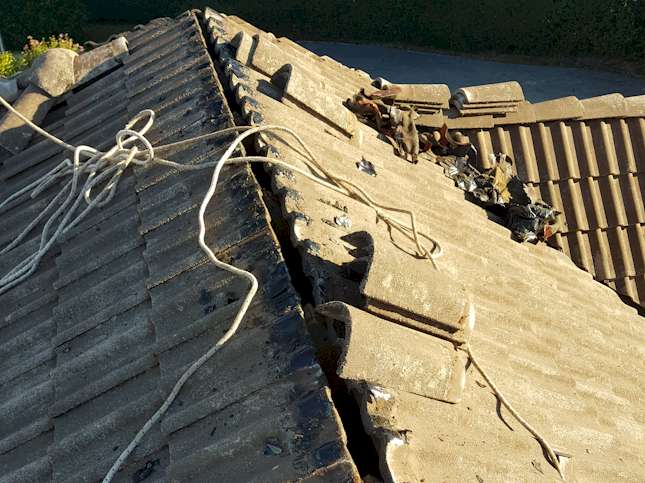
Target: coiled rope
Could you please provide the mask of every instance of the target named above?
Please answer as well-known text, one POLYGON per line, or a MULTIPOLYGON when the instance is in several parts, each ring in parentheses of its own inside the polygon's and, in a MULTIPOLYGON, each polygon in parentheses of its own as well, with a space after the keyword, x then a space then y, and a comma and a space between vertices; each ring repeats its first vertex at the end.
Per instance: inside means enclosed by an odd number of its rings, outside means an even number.
POLYGON ((277 125, 233 127, 154 148, 145 135, 154 124, 155 114, 151 109, 142 111, 125 125, 125 129, 117 132, 114 146, 105 153, 86 145, 74 146, 63 141, 31 122, 0 96, 0 104, 22 120, 36 132, 52 142, 73 153, 73 161, 66 159, 38 179, 11 195, 0 204, 0 210, 13 201, 28 193, 34 198, 58 181, 67 180, 42 212, 34 218, 20 234, 0 252, 5 253, 17 247, 36 226, 50 214, 41 231, 39 245, 36 251, 26 257, 0 279, 0 294, 21 283, 34 273, 43 257, 62 236, 86 217, 94 208, 106 205, 112 200, 122 175, 131 164, 140 165, 155 163, 183 171, 214 168, 209 188, 200 206, 198 217, 199 223, 199 245, 215 266, 247 280, 250 286, 242 304, 228 330, 209 350, 193 363, 179 379, 164 402, 142 427, 114 463, 104 478, 102 483, 109 483, 125 461, 150 429, 167 411, 188 379, 235 334, 258 288, 258 281, 252 273, 219 260, 205 242, 205 211, 215 192, 220 173, 225 164, 237 164, 255 162, 267 163, 285 167, 328 189, 353 198, 372 208, 378 218, 414 242, 419 256, 433 261, 442 255, 440 244, 428 235, 418 230, 414 213, 409 210, 382 204, 376 201, 359 186, 344 178, 332 174, 322 166, 301 138, 291 129, 277 125), (305 152, 308 158, 304 163, 308 171, 275 158, 260 156, 231 157, 243 140, 252 135, 267 131, 288 133, 305 152), (181 146, 236 133, 240 132, 218 161, 194 165, 185 165, 157 157, 156 153, 181 146), (410 222, 401 221, 387 212, 409 215, 410 222), (428 250, 420 238, 424 238, 432 243, 432 249, 428 250), (144 126, 138 129, 134 127, 144 121, 144 126))

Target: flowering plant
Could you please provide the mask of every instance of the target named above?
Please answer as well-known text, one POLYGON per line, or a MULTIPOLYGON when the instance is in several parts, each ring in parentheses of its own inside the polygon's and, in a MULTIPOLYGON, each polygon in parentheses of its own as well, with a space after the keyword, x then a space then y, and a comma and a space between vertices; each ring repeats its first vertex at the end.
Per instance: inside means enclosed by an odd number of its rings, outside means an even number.
POLYGON ((27 42, 24 46, 21 53, 17 54, 10 52, 4 52, 0 53, 0 76, 9 77, 20 71, 27 69, 33 62, 38 57, 50 49, 55 48, 64 48, 78 52, 82 52, 83 48, 66 34, 60 34, 57 36, 52 35, 48 39, 42 38, 38 40, 30 36, 27 37, 27 42))

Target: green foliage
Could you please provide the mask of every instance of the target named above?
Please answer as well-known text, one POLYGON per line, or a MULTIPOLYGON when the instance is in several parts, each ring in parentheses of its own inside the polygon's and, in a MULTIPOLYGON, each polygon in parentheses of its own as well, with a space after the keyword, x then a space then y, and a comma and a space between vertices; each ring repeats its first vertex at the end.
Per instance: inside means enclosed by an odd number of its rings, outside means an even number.
POLYGON ((0 77, 8 77, 12 75, 19 70, 16 65, 16 58, 12 52, 2 52, 0 55, 0 77))
POLYGON ((78 52, 82 52, 82 47, 71 39, 68 34, 61 34, 58 36, 51 36, 47 39, 36 40, 30 36, 27 38, 27 42, 24 46, 21 53, 17 55, 10 52, 6 52, 0 53, 0 76, 8 77, 29 67, 35 59, 51 48, 64 48, 78 52))
POLYGON ((30 66, 35 59, 51 48, 63 48, 75 51, 76 52, 80 52, 84 49, 66 34, 60 34, 57 36, 51 36, 47 39, 44 38, 37 40, 30 36, 28 36, 27 44, 24 45, 20 59, 20 62, 26 67, 30 66))

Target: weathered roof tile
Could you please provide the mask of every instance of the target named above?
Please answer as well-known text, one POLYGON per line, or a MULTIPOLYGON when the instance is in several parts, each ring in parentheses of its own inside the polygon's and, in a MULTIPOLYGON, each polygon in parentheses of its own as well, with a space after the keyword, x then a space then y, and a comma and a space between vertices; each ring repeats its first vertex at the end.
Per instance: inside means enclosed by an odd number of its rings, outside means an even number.
MULTIPOLYGON (((103 477, 122 449, 161 403, 187 363, 196 360, 231 321, 247 284, 211 266, 197 244, 197 208, 209 184, 209 171, 181 173, 161 167, 139 167, 124 175, 111 203, 94 211, 60 240, 33 277, 0 296, 0 354, 6 354, 0 366, 0 419, 11 423, 0 427, 0 481, 95 481, 103 477)), ((231 478, 231 468, 215 456, 225 449, 244 458, 244 473, 265 480, 280 459, 280 476, 292 480, 330 466, 343 468, 342 475, 353 475, 353 465, 345 447, 344 437, 306 330, 298 300, 273 235, 255 177, 247 166, 225 168, 216 198, 207 212, 207 240, 222 256, 253 270, 264 283, 237 338, 203 368, 179 395, 168 416, 147 435, 116 477, 120 481, 164 481, 173 475, 202 477, 216 469, 231 478), (275 439, 283 454, 265 456, 267 442, 275 439), (204 421, 225 421, 214 434, 204 421), (232 424, 229 411, 237 415, 239 427, 232 424), (269 436, 254 420, 272 428, 269 436), (323 409, 307 413, 302 406, 323 409)), ((59 99, 59 110, 43 121, 67 141, 105 148, 113 143, 114 133, 142 108, 154 108, 158 118, 148 137, 157 146, 232 125, 232 118, 201 37, 195 14, 188 13, 175 20, 161 19, 127 34, 131 56, 59 99)), ((2 158, 3 196, 31 182, 70 155, 47 141, 37 141, 17 156, 2 158)), ((7 206, 0 220, 3 243, 11 241, 61 186, 54 185, 39 198, 23 197, 7 206)), ((180 163, 195 164, 215 161, 232 140, 228 137, 167 150, 162 156, 180 163)), ((40 224, 27 238, 28 242, 0 257, 0 267, 7 270, 37 247, 40 224)))
MULTIPOLYGON (((638 360, 644 335, 641 317, 610 289, 603 286, 560 253, 544 245, 521 245, 512 241, 504 228, 491 222, 484 211, 462 199, 437 167, 428 164, 410 165, 393 155, 390 145, 377 138, 375 131, 360 124, 350 141, 326 127, 324 112, 313 113, 288 99, 281 101, 266 84, 279 66, 276 55, 254 57, 241 75, 228 76, 233 93, 243 84, 244 97, 256 100, 245 115, 259 114, 267 124, 279 124, 285 119, 330 171, 352 179, 385 204, 413 209, 418 223, 443 245, 444 255, 436 261, 441 273, 464 284, 476 310, 471 342, 489 373, 519 412, 543 432, 548 440, 574 453, 575 466, 567 466, 567 476, 595 479, 601 473, 608 478, 629 481, 640 471, 638 462, 617 470, 614 459, 637 461, 642 407, 634 392, 634 373, 645 369, 638 360), (353 168, 363 157, 373 162, 378 176, 371 177, 353 168), (571 389, 595 381, 607 389, 601 393, 571 389), (625 424, 638 429, 629 434, 614 429, 625 424), (588 441, 598 439, 603 451, 589 447, 588 441)), ((484 166, 490 153, 509 150, 520 171, 563 209, 568 224, 576 229, 557 236, 569 242, 566 251, 588 270, 603 266, 604 274, 621 276, 607 282, 620 290, 630 279, 637 266, 623 261, 635 257, 627 252, 643 244, 621 224, 642 211, 637 207, 627 210, 618 189, 633 192, 631 181, 625 178, 608 199, 599 188, 604 178, 625 176, 620 164, 633 165, 628 159, 608 152, 617 138, 607 130, 630 128, 635 151, 640 148, 640 125, 633 119, 605 118, 578 120, 583 115, 594 117, 607 112, 580 112, 581 102, 572 99, 538 107, 538 123, 532 105, 523 106, 525 118, 515 117, 516 124, 504 124, 505 116, 489 118, 483 126, 483 116, 473 116, 467 135, 474 140, 484 166), (593 230, 597 224, 613 218, 619 225, 593 230), (591 160, 586 164, 577 161, 581 152, 591 160), (602 247, 599 254, 591 251, 599 239, 602 247), (601 234, 591 242, 587 235, 601 234)), ((502 411, 503 422, 495 412, 496 398, 477 373, 468 371, 462 401, 453 405, 405 392, 359 384, 355 387, 367 432, 371 433, 381 457, 381 476, 394 480, 447 479, 553 479, 556 475, 544 460, 540 446, 502 411), (438 466, 427 461, 452 463, 438 466)), ((413 245, 375 220, 374 212, 352 198, 326 190, 295 173, 269 169, 275 193, 290 224, 292 241, 302 257, 302 269, 310 280, 315 304, 337 300, 366 308, 359 286, 369 267, 369 237, 414 253, 413 245), (351 228, 338 226, 333 220, 340 212, 352 220, 351 228)), ((210 31, 221 52, 240 31, 257 36, 265 51, 280 49, 284 42, 259 33, 236 18, 221 16, 222 27, 210 31)), ((300 164, 306 159, 288 140, 267 134, 259 142, 289 163, 300 164)), ((412 324, 404 299, 413 293, 386 293, 390 303, 401 310, 399 319, 381 314, 381 320, 412 324)), ((324 61, 292 46, 289 62, 323 65, 324 61)), ((361 350, 369 351, 370 341, 354 341, 361 350)), ((329 82, 322 92, 337 93, 335 83, 329 82)), ((350 79, 351 75, 338 68, 334 75, 350 79)), ((408 268, 405 272, 414 287, 414 276, 408 268)), ((451 119, 465 125, 467 117, 451 119)), ((616 109, 610 116, 624 115, 616 109)))

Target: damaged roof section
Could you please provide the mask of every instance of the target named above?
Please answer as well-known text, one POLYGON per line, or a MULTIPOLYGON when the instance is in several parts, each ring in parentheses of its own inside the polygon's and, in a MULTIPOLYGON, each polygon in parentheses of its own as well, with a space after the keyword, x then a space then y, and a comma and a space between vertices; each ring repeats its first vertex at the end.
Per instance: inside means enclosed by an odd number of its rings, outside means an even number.
POLYGON ((533 105, 536 116, 536 122, 506 124, 499 122, 494 127, 467 132, 482 154, 481 159, 487 162, 487 153, 504 152, 514 158, 518 176, 539 191, 543 199, 562 213, 563 229, 554 236, 554 245, 564 251, 577 265, 593 274, 595 278, 642 305, 645 300, 645 233, 643 229, 645 221, 644 195, 645 123, 645 96, 623 98, 619 93, 580 101, 574 98, 566 98, 533 105), (537 115, 545 111, 551 115, 537 115))
MULTIPOLYGON (((500 153, 513 160, 513 172, 547 203, 560 213, 560 229, 550 241, 553 246, 564 251, 577 265, 593 274, 595 278, 640 305, 645 297, 645 223, 643 164, 645 156, 645 95, 625 98, 618 93, 582 100, 570 97, 533 104, 525 101, 521 87, 516 81, 457 89, 451 96, 444 93, 442 100, 452 106, 430 113, 421 109, 416 123, 420 128, 437 129, 445 125, 452 130, 458 130, 472 142, 478 153, 476 167, 481 170, 493 169, 500 153)), ((379 89, 388 88, 388 83, 382 79, 374 84, 379 89)), ((439 92, 440 85, 428 85, 427 91, 439 92)), ((434 94, 428 97, 438 106, 440 99, 434 94)), ((400 86, 389 84, 391 91, 400 86)))
MULTIPOLYGON (((442 100, 452 107, 430 112, 421 108, 416 124, 423 128, 439 128, 446 125, 468 137, 478 151, 478 169, 493 169, 499 152, 514 160, 514 172, 561 215, 561 229, 550 243, 565 252, 577 265, 593 274, 596 278, 640 305, 645 295, 645 234, 643 230, 645 215, 643 188, 643 160, 645 156, 645 95, 625 98, 618 93, 584 100, 569 97, 533 104, 524 100, 521 87, 516 81, 457 89, 451 96, 444 93, 442 98, 436 97, 442 85, 428 85, 425 90, 434 92, 427 97, 437 106, 442 100)), ((386 81, 380 80, 374 84, 380 89, 389 87, 386 81)), ((400 87, 389 84, 391 90, 400 87)))
MULTIPOLYGON (((206 352, 228 327, 248 288, 237 278, 210 265, 198 245, 197 209, 211 178, 205 172, 180 173, 156 166, 145 166, 125 174, 111 203, 92 213, 54 246, 31 278, 0 296, 0 482, 99 482, 142 425, 157 410, 187 366, 206 352)), ((262 285, 237 336, 188 381, 162 421, 153 427, 116 476, 114 481, 317 480, 352 481, 358 477, 345 445, 345 437, 306 329, 301 308, 269 221, 259 188, 248 166, 225 167, 213 207, 206 212, 206 241, 221 258, 253 272, 262 285)), ((79 64, 83 83, 59 96, 41 125, 69 142, 104 149, 113 144, 115 133, 142 109, 154 108, 158 120, 146 136, 155 146, 230 127, 233 122, 194 13, 187 13, 176 19, 159 19, 125 34, 130 52, 116 65, 91 79, 94 70, 79 64)), ((51 169, 70 154, 34 135, 22 152, 1 159, 2 199, 51 169)), ((55 183, 37 197, 24 196, 4 208, 0 217, 0 241, 4 247, 42 210, 62 186, 55 183)), ((231 137, 170 149, 167 158, 186 165, 215 161, 229 145, 231 137)), ((33 231, 23 245, 0 255, 0 270, 4 274, 38 245, 39 230, 33 231)))
MULTIPOLYGON (((478 151, 479 170, 491 168, 498 153, 503 153, 514 160, 514 172, 525 182, 540 193, 541 198, 561 213, 561 229, 552 240, 552 244, 566 253, 577 265, 593 274, 595 278, 641 305, 645 295, 645 239, 643 229, 645 218, 643 187, 643 160, 645 156, 645 96, 627 97, 613 94, 582 100, 570 97, 533 104, 525 101, 512 83, 458 89, 450 100, 462 117, 452 118, 451 110, 445 112, 447 125, 468 136, 478 151), (503 102, 515 104, 512 110, 487 113, 461 110, 468 104, 467 93, 481 106, 503 102)), ((437 117, 430 125, 438 127, 441 120, 437 117)))
MULTIPOLYGON (((441 244, 445 254, 436 260, 439 272, 464 289, 429 301, 429 307, 414 304, 424 296, 400 289, 406 278, 426 294, 442 294, 442 282, 425 271, 435 270, 429 261, 416 259, 414 245, 376 217, 373 210, 349 196, 331 192, 285 168, 269 169, 273 190, 290 225, 291 242, 301 252, 303 273, 309 277, 316 305, 344 303, 342 311, 322 315, 344 323, 345 330, 330 324, 345 349, 340 370, 353 386, 363 413, 363 422, 379 448, 381 475, 386 481, 453 480, 553 481, 557 473, 544 458, 541 446, 498 404, 492 389, 472 369, 466 370, 460 399, 446 396, 445 388, 459 381, 459 365, 448 354, 425 360, 420 350, 428 336, 448 341, 450 329, 472 327, 468 340, 480 356, 481 362, 518 411, 562 451, 573 454, 564 467, 570 479, 625 481, 639 480, 644 461, 641 450, 645 424, 639 393, 643 390, 645 333, 642 318, 610 289, 579 268, 566 255, 543 244, 519 244, 511 240, 507 229, 490 221, 485 210, 469 202, 434 163, 407 164, 375 130, 361 123, 340 126, 344 100, 363 90, 373 89, 372 80, 364 73, 343 66, 328 58, 319 58, 293 42, 264 33, 240 19, 206 11, 206 23, 221 70, 247 124, 288 124, 309 145, 325 168, 354 181, 383 204, 414 210, 419 225, 441 244), (360 329, 367 319, 378 324, 398 324, 383 331, 392 342, 360 329), (364 361, 381 353, 387 353, 394 365, 394 374, 364 361), (377 308, 367 298, 371 276, 380 281, 377 308), (293 82, 319 89, 306 98, 293 82), (410 264, 390 265, 399 256, 408 256, 410 264), (402 341, 415 348, 397 357, 402 341), (429 373, 426 381, 418 381, 424 366, 429 373), (413 262, 424 267, 410 269, 413 262)), ((484 161, 502 145, 485 143, 506 130, 539 131, 547 121, 539 114, 545 105, 525 103, 516 90, 508 99, 496 100, 495 113, 473 114, 482 98, 463 96, 461 116, 457 107, 439 108, 428 116, 473 138, 484 161)), ((263 133, 255 138, 255 149, 301 167, 308 158, 285 138, 263 133)), ((444 106, 451 98, 431 102, 433 106, 444 106)), ((523 151, 514 149, 508 154, 516 160, 523 151)), ((512 145, 504 134, 506 149, 512 145)))

